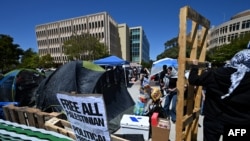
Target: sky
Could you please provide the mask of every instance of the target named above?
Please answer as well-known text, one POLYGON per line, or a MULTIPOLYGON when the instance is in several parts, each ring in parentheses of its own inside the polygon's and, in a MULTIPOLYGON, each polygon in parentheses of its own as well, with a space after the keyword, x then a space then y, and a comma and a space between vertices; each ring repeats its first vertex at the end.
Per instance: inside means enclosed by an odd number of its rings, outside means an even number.
POLYGON ((38 25, 87 15, 106 11, 118 24, 125 23, 130 27, 141 26, 144 30, 150 44, 150 59, 155 61, 157 56, 164 51, 164 43, 169 40, 178 36, 179 28, 179 17, 180 9, 185 6, 189 6, 201 15, 208 19, 212 26, 217 26, 229 20, 233 15, 246 10, 250 10, 250 0, 1 0, 0 7, 0 34, 8 35, 12 37, 14 41, 13 43, 19 45, 24 50, 31 48, 37 52, 38 48, 36 40, 35 29, 36 25, 38 25))

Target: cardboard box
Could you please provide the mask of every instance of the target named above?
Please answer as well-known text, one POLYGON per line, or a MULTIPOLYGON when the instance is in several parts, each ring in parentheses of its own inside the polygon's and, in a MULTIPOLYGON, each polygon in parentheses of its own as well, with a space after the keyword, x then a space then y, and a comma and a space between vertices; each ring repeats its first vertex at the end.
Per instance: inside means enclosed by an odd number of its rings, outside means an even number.
POLYGON ((170 127, 171 127, 169 119, 167 119, 159 118, 157 126, 152 126, 152 141, 169 141, 170 127))
POLYGON ((149 129, 150 127, 149 118, 148 116, 144 116, 130 115, 124 114, 122 118, 120 123, 121 129, 121 133, 124 134, 142 134, 144 138, 145 141, 148 140, 149 136, 149 129))
POLYGON ((152 126, 152 141, 169 141, 169 138, 170 130, 166 128, 156 127, 158 126, 152 126))

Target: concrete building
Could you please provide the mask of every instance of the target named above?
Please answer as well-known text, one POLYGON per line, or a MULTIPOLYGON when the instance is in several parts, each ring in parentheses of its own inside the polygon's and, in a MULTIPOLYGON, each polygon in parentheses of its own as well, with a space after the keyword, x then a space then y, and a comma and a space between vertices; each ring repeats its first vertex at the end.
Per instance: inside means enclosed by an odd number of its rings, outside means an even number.
POLYGON ((130 56, 130 44, 129 40, 130 42, 129 38, 130 40, 129 32, 129 28, 127 24, 125 23, 121 24, 118 24, 118 29, 120 41, 121 48, 122 54, 122 59, 126 60, 131 61, 130 56))
POLYGON ((150 45, 148 41, 147 37, 142 27, 140 26, 136 27, 131 27, 130 30, 130 49, 131 49, 130 53, 131 61, 132 63, 136 63, 140 64, 143 62, 141 61, 148 62, 149 62, 150 59, 149 54, 150 49, 150 45))
POLYGON ((127 23, 119 24, 106 12, 99 13, 78 17, 63 20, 54 22, 37 25, 35 29, 37 41, 38 49, 39 56, 43 56, 49 53, 53 58, 55 63, 63 63, 68 62, 68 58, 63 52, 63 43, 68 40, 69 40, 72 35, 80 35, 84 33, 88 33, 92 36, 96 37, 103 43, 108 47, 108 50, 111 55, 115 55, 125 60, 129 61, 133 63, 137 63, 141 64, 142 60, 148 63, 149 59, 149 43, 142 27, 137 27, 129 28, 127 23))
POLYGON ((67 56, 63 53, 63 49, 62 47, 64 42, 70 39, 73 34, 81 35, 83 33, 88 33, 92 36, 97 37, 100 41, 106 45, 110 54, 120 57, 122 56, 120 43, 118 31, 118 25, 107 12, 102 12, 100 13, 92 14, 90 15, 72 18, 54 22, 37 25, 35 29, 37 41, 38 49, 39 56, 43 56, 49 53, 53 58, 55 63, 64 63, 68 61, 67 56))
POLYGON ((230 20, 221 24, 218 26, 210 28, 209 32, 208 41, 208 48, 212 48, 218 46, 220 46, 224 44, 229 44, 232 40, 244 35, 245 34, 249 32, 250 32, 250 10, 246 10, 246 11, 241 12, 233 16, 232 16, 230 20))

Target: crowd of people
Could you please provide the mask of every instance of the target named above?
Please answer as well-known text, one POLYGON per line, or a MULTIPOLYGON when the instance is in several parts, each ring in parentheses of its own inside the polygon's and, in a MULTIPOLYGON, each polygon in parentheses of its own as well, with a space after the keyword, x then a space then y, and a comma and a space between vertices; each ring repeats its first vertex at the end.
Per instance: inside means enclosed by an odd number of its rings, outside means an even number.
MULTIPOLYGON (((201 115, 205 116, 204 117, 203 126, 202 125, 204 141, 218 141, 222 138, 227 140, 228 134, 230 129, 234 129, 241 128, 246 129, 249 137, 250 133, 250 91, 249 87, 250 83, 250 49, 244 49, 235 54, 230 61, 229 61, 223 66, 216 68, 206 67, 208 68, 199 75, 198 60, 193 60, 188 77, 186 78, 189 85, 192 85, 196 87, 201 86, 202 88, 201 115)), ((176 122, 176 114, 177 90, 178 70, 171 66, 163 65, 162 70, 159 76, 159 90, 163 98, 158 98, 164 100, 163 106, 162 108, 165 116, 172 120, 172 124, 176 122)), ((141 88, 148 88, 148 78, 149 72, 141 70, 142 77, 140 77, 141 83, 141 88)), ((152 99, 152 95, 149 94, 150 98, 152 99)), ((150 100, 151 103, 155 101, 155 100, 150 100)), ((148 107, 148 102, 147 105, 147 110, 149 110, 148 107)))

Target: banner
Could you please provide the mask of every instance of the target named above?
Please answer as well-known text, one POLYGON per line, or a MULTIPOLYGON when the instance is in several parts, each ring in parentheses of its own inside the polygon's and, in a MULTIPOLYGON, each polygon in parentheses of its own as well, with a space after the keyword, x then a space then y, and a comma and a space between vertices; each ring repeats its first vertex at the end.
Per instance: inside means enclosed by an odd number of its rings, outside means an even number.
POLYGON ((57 98, 63 108, 65 112, 77 139, 77 141, 111 141, 110 135, 108 129, 107 119, 105 105, 102 94, 79 94, 75 95, 71 94, 57 93, 57 98))

